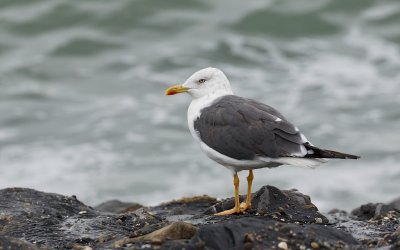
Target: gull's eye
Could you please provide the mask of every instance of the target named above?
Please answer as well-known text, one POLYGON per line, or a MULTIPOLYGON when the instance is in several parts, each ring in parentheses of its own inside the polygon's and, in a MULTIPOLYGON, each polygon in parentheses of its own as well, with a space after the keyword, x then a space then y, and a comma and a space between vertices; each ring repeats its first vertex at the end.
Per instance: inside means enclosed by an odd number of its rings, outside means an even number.
POLYGON ((203 83, 207 80, 203 79, 201 79, 197 81, 199 82, 197 83, 203 83))

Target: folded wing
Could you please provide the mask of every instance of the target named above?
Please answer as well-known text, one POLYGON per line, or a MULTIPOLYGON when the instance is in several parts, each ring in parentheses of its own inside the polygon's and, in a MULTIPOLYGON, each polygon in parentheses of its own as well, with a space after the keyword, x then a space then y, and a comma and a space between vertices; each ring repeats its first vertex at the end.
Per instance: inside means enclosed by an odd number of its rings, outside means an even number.
POLYGON ((308 142, 304 135, 302 135, 296 127, 289 122, 276 110, 269 106, 253 100, 239 97, 234 95, 228 95, 218 99, 210 106, 203 109, 200 116, 194 122, 194 127, 203 142, 213 149, 220 153, 235 159, 242 160, 251 160, 257 157, 268 157, 272 158, 285 157, 303 157, 307 155, 307 150, 304 144, 308 142))

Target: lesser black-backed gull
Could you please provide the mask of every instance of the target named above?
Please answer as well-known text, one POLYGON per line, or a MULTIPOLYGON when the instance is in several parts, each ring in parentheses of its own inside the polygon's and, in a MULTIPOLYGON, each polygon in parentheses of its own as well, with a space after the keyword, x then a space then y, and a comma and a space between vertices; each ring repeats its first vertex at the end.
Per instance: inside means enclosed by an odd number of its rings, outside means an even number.
POLYGON ((310 143, 308 139, 276 109, 257 101, 237 96, 233 94, 229 81, 221 70, 214 68, 205 68, 195 73, 187 79, 184 84, 172 86, 166 90, 166 95, 172 95, 185 92, 191 95, 192 99, 187 114, 189 129, 193 137, 200 143, 200 147, 208 157, 231 170, 234 176, 235 198, 235 207, 217 214, 218 215, 226 215, 244 212, 251 207, 251 192, 253 177, 253 169, 264 168, 273 168, 284 164, 308 167, 313 167, 325 162, 327 158, 356 159, 360 157, 358 156, 319 148, 310 143), (243 170, 248 170, 249 174, 247 178, 248 188, 246 201, 240 204, 239 197, 239 179, 237 173, 243 170))

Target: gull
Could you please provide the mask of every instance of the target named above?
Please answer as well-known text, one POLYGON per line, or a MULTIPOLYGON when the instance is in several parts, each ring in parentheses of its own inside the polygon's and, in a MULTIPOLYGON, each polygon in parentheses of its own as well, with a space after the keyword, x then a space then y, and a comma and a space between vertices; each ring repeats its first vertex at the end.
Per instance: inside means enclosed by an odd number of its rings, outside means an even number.
POLYGON ((234 95, 229 81, 221 70, 209 67, 196 72, 182 84, 172 86, 165 91, 166 95, 174 95, 180 93, 188 93, 192 98, 187 114, 188 126, 193 137, 200 145, 201 150, 211 159, 229 169, 233 174, 234 180, 235 204, 234 208, 217 213, 216 215, 227 215, 243 213, 251 208, 251 192, 254 175, 252 170, 262 168, 273 168, 283 165, 292 165, 306 167, 314 167, 326 162, 328 158, 349 159, 358 159, 358 156, 320 148, 312 144, 297 127, 292 124, 278 111, 272 107, 254 100, 234 95), (239 198, 239 183, 238 172, 245 170, 249 171, 247 178, 248 187, 246 201, 241 204, 239 198))

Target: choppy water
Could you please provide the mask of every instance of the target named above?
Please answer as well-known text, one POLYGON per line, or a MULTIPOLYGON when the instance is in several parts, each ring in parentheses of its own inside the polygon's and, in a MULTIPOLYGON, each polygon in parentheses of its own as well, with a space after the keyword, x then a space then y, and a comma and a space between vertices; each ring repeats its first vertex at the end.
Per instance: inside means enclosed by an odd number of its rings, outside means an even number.
POLYGON ((112 198, 152 204, 178 197, 205 193, 213 196, 224 197, 232 195, 231 173, 204 156, 189 134, 186 122, 186 110, 190 100, 188 96, 165 97, 163 91, 169 85, 182 82, 194 71, 209 66, 219 67, 226 72, 237 94, 260 100, 277 108, 299 127, 314 144, 362 155, 360 161, 333 161, 315 170, 304 169, 284 166, 273 170, 262 169, 255 172, 255 190, 266 183, 283 188, 296 188, 309 195, 323 211, 333 207, 351 208, 365 201, 388 201, 400 195, 400 1, 394 0, 353 0, 239 1, 185 0, 155 1, 143 0, 97 1, 47 0, 29 1, 1 0, 0 5, 0 187, 21 186, 70 195, 75 194, 84 201, 93 204, 112 198))

